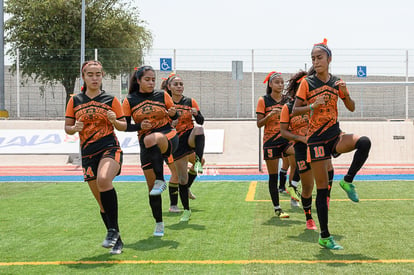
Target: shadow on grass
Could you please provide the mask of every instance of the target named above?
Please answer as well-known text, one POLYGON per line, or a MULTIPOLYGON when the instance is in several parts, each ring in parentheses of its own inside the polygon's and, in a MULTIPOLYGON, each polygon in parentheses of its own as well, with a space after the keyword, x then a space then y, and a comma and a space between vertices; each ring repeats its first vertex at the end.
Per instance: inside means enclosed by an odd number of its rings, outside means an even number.
POLYGON ((179 242, 171 240, 165 240, 159 237, 148 237, 147 239, 143 239, 138 241, 135 243, 125 245, 124 247, 139 251, 147 251, 159 249, 164 247, 168 247, 170 249, 177 249, 179 245, 179 242))
POLYGON ((318 242, 319 234, 317 230, 312 230, 304 229, 303 232, 298 235, 294 236, 288 236, 289 239, 295 241, 301 242, 316 243, 318 242))
POLYGON ((77 260, 77 261, 82 262, 84 263, 74 264, 70 264, 66 265, 68 268, 81 270, 78 272, 82 272, 84 270, 89 270, 97 268, 110 268, 114 265, 119 265, 116 263, 112 263, 109 261, 115 261, 120 260, 117 255, 113 255, 109 254, 109 250, 104 249, 105 253, 98 255, 95 256, 82 258, 77 260), (103 263, 101 262, 105 262, 108 261, 108 263, 103 263), (84 264, 87 263, 89 264, 84 264))
POLYGON ((296 220, 288 218, 280 218, 275 216, 273 217, 272 217, 268 220, 267 221, 262 223, 262 225, 275 226, 282 227, 286 227, 294 225, 303 223, 303 222, 296 220))
POLYGON ((173 230, 178 230, 189 229, 198 230, 196 231, 206 230, 206 227, 203 225, 195 224, 191 223, 191 219, 189 222, 181 222, 174 224, 166 226, 166 228, 173 230))
MULTIPOLYGON (((327 263, 328 266, 337 267, 349 266, 349 263, 345 261, 368 261, 373 260, 371 261, 379 260, 379 258, 370 257, 362 254, 350 253, 352 254, 345 254, 343 253, 347 250, 335 250, 331 250, 324 248, 321 247, 319 253, 316 257, 317 259, 322 261, 326 260, 327 261, 333 261, 337 260, 342 262, 333 262, 327 263)), ((358 264, 362 264, 364 263, 360 263, 358 264)))

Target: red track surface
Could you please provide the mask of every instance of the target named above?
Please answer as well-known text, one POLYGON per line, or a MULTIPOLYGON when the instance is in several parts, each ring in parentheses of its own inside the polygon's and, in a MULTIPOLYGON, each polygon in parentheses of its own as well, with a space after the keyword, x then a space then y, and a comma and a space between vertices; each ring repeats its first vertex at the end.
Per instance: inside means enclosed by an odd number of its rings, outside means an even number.
MULTIPOLYGON (((0 176, 46 176, 75 175, 82 175, 82 170, 80 166, 72 165, 66 165, 64 166, 0 166, 0 176)), ((394 166, 388 165, 367 165, 357 174, 364 175, 400 174, 414 174, 414 165, 392 165, 394 166)), ((244 167, 228 167, 208 165, 204 168, 206 174, 233 175, 250 175, 267 173, 266 167, 263 168, 263 172, 260 172, 257 167, 251 165, 247 165, 244 167)), ((143 175, 142 169, 137 165, 123 165, 121 175, 143 175)), ((335 167, 335 174, 345 174, 347 170, 341 166, 339 167, 335 167)), ((164 170, 166 174, 169 174, 169 169, 165 165, 164 170)))

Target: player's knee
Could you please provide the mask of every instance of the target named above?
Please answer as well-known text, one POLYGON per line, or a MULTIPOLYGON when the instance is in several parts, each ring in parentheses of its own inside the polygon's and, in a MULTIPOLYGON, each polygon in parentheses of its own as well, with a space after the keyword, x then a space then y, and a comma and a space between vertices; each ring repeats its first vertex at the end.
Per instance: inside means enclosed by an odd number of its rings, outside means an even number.
POLYGON ((368 152, 370 150, 371 146, 371 142, 369 138, 365 136, 363 136, 358 139, 358 140, 355 147, 360 150, 368 152))

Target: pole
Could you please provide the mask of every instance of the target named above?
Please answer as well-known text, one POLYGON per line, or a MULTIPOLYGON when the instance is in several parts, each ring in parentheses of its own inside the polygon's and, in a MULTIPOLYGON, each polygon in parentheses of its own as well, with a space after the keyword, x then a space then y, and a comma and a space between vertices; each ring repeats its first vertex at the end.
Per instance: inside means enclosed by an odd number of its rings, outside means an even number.
POLYGON ((251 83, 252 91, 251 90, 252 96, 252 118, 256 117, 255 116, 255 97, 254 80, 255 82, 254 75, 254 49, 252 49, 252 63, 251 68, 252 72, 251 79, 252 79, 251 83))
MULTIPOLYGON (((408 92, 408 86, 405 86, 405 108, 406 112, 405 119, 408 120, 409 103, 408 92)), ((408 60, 408 50, 406 50, 406 81, 408 84, 408 69, 409 65, 408 60)))
POLYGON ((5 108, 5 92, 4 87, 5 89, 4 80, 4 29, 4 21, 3 0, 0 0, 0 23, 2 24, 0 29, 0 50, 2 53, 0 56, 0 118, 8 118, 9 116, 8 112, 5 108))
POLYGON ((82 68, 82 64, 84 63, 85 59, 85 0, 82 0, 81 15, 81 40, 80 59, 80 87, 84 86, 83 85, 82 74, 81 70, 82 68))
POLYGON ((20 115, 20 57, 19 59, 20 53, 18 48, 16 51, 16 75, 17 73, 16 80, 16 93, 17 101, 16 99, 17 105, 17 116, 19 119, 20 115))

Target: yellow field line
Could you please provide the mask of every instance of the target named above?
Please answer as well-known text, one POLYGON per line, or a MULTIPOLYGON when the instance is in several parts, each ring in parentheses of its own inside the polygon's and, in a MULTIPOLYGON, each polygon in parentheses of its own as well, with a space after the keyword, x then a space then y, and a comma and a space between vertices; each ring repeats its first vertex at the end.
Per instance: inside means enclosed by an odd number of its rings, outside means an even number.
MULTIPOLYGON (((413 201, 414 199, 400 199, 397 198, 393 199, 360 199, 360 201, 413 201)), ((331 203, 333 201, 341 201, 339 202, 347 201, 351 201, 348 199, 330 199, 331 203)), ((269 202, 272 200, 251 200, 251 202, 269 202)), ((290 199, 286 199, 284 200, 280 200, 278 201, 285 202, 291 201, 290 199)), ((247 202, 247 199, 246 200, 247 202)))
POLYGON ((250 184, 248 192, 246 196, 245 202, 246 201, 254 201, 255 193, 256 191, 257 181, 252 181, 250 184))
POLYGON ((107 264, 189 264, 212 265, 228 265, 263 264, 330 264, 335 263, 350 264, 359 263, 357 264, 366 263, 406 263, 414 263, 414 259, 379 259, 377 260, 165 260, 161 261, 153 260, 125 260, 103 261, 62 261, 40 262, 0 262, 0 266, 4 266, 47 265, 77 265, 82 264, 86 265, 107 264))

